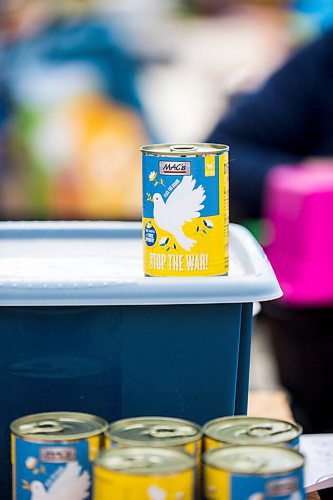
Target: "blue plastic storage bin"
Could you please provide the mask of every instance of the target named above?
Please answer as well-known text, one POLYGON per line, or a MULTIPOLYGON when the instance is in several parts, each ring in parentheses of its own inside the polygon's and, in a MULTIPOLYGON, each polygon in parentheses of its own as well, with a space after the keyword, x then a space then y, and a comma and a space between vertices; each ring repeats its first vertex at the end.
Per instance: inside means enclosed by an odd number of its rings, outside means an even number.
POLYGON ((247 230, 231 224, 230 239, 230 276, 203 278, 152 278, 143 276, 141 229, 140 223, 32 222, 0 223, 0 380, 2 392, 0 419, 0 441, 1 463, 7 462, 0 475, 0 491, 9 496, 9 467, 9 423, 16 418, 34 412, 64 410, 90 412, 110 420, 137 415, 160 415, 182 417, 202 423, 216 416, 246 413, 247 407, 252 311, 252 302, 277 298, 281 292, 273 271, 261 248, 247 230))

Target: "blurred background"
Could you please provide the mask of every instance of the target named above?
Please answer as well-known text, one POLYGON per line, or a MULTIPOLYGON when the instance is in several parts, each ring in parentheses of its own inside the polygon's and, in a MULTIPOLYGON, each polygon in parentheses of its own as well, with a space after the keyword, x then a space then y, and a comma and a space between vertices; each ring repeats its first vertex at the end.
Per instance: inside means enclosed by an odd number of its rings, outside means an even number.
MULTIPOLYGON (((243 96, 260 88, 273 72, 301 47, 309 44, 333 25, 333 2, 328 0, 93 0, 0 0, 0 219, 141 219, 141 163, 139 145, 152 142, 204 142, 216 124, 243 96)), ((332 416, 323 424, 310 415, 303 398, 313 373, 308 373, 307 383, 302 385, 304 370, 284 377, 286 366, 294 366, 304 350, 297 336, 298 348, 276 340, 282 331, 274 327, 282 322, 283 333, 289 333, 304 315, 303 308, 291 316, 288 307, 281 305, 275 322, 276 311, 266 313, 268 321, 256 320, 253 346, 251 386, 258 389, 273 389, 283 384, 290 392, 297 417, 309 431, 327 430, 333 422, 332 416), (297 400, 299 384, 303 396, 297 400), (283 353, 295 353, 286 360, 283 353)), ((260 238, 258 221, 248 220, 242 221, 260 238)), ((328 411, 321 394, 318 415, 328 411)), ((322 318, 320 314, 309 324, 318 326, 322 318)), ((300 336, 306 336, 305 325, 298 327, 300 336)), ((309 352, 321 340, 312 338, 309 352)))
POLYGON ((158 2, 151 0, 56 0, 1 0, 0 5, 0 215, 1 219, 139 219, 141 209, 139 144, 153 142, 170 142, 203 141, 216 122, 239 94, 253 90, 298 47, 316 36, 333 22, 333 6, 329 0, 162 0, 158 2))

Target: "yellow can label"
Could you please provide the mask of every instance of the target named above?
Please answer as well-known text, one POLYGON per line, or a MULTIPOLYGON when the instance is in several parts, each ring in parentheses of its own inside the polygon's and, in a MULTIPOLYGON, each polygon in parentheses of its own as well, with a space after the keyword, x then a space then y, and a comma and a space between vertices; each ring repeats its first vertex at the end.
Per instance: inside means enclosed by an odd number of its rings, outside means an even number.
POLYGON ((104 436, 102 435, 96 435, 98 436, 93 436, 89 438, 88 437, 89 451, 89 462, 93 462, 100 451, 103 447, 104 443, 104 436))
POLYGON ((227 500, 231 499, 230 482, 230 475, 229 473, 210 466, 205 464, 204 469, 204 480, 205 498, 208 500, 227 500))
POLYGON ((141 476, 111 471, 105 469, 99 466, 95 466, 94 471, 94 500, 108 500, 112 499, 123 500, 149 500, 154 499, 173 500, 177 499, 188 500, 193 500, 194 490, 194 471, 190 470, 177 474, 165 476, 141 476))
POLYGON ((144 268, 145 274, 153 276, 213 276, 228 273, 228 228, 229 224, 228 153, 224 152, 218 155, 211 155, 192 157, 166 157, 143 154, 143 224, 144 268))
MULTIPOLYGON (((176 446, 171 446, 167 448, 173 448, 184 452, 196 458, 196 468, 195 472, 196 480, 196 488, 197 492, 200 489, 202 480, 201 477, 202 473, 201 472, 202 446, 202 442, 201 438, 188 443, 184 445, 176 446)), ((107 449, 117 447, 122 447, 126 446, 126 443, 121 443, 111 440, 108 436, 105 439, 105 448, 107 449)), ((198 498, 201 496, 199 495, 196 497, 198 498)))
POLYGON ((106 449, 108 449, 115 445, 112 440, 108 437, 105 437, 104 445, 106 449))
POLYGON ((205 436, 204 439, 204 446, 205 452, 217 447, 222 447, 226 446, 225 443, 221 442, 209 437, 205 436))

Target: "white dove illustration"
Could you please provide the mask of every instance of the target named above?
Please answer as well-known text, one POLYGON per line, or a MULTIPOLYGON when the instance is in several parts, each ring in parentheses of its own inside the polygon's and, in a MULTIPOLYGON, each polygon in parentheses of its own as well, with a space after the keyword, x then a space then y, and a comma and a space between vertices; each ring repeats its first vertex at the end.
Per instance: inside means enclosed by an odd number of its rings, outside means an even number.
POLYGON ((89 474, 86 470, 81 474, 82 467, 76 462, 69 462, 65 467, 62 473, 53 483, 47 491, 41 481, 33 481, 30 486, 31 490, 31 500, 84 500, 90 496, 90 478, 89 474))
POLYGON ((154 218, 158 226, 162 229, 173 235, 180 246, 189 251, 196 241, 186 236, 182 229, 184 224, 200 216, 200 211, 205 207, 202 204, 206 197, 204 188, 200 185, 199 187, 195 188, 196 181, 190 176, 184 176, 181 182, 172 192, 165 203, 161 194, 157 193, 153 195, 154 208, 153 212, 154 218))
POLYGON ((148 491, 149 499, 152 500, 165 500, 167 496, 167 492, 158 487, 158 486, 153 485, 149 487, 148 491))
POLYGON ((290 500, 301 500, 302 498, 302 496, 300 492, 298 491, 293 493, 290 496, 290 500))

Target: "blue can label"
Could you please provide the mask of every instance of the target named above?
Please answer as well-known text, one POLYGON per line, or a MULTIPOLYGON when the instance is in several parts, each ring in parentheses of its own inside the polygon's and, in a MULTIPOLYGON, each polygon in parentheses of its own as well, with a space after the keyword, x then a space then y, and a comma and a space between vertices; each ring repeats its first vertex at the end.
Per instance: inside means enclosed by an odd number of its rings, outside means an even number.
POLYGON ((286 443, 286 445, 291 447, 292 448, 296 450, 299 450, 300 440, 298 436, 297 438, 296 438, 292 441, 288 443, 286 443))
POLYGON ((67 443, 36 443, 27 441, 12 435, 13 484, 13 499, 18 500, 42 500, 46 499, 73 500, 91 500, 91 467, 89 459, 89 443, 88 439, 67 443))
POLYGON ((243 475, 231 474, 205 464, 205 498, 208 500, 305 500, 305 494, 303 486, 303 469, 298 469, 290 473, 274 475, 243 475))
POLYGON ((264 477, 255 476, 251 477, 233 476, 231 482, 232 500, 301 500, 306 499, 302 487, 303 483, 302 470, 287 475, 264 477))

